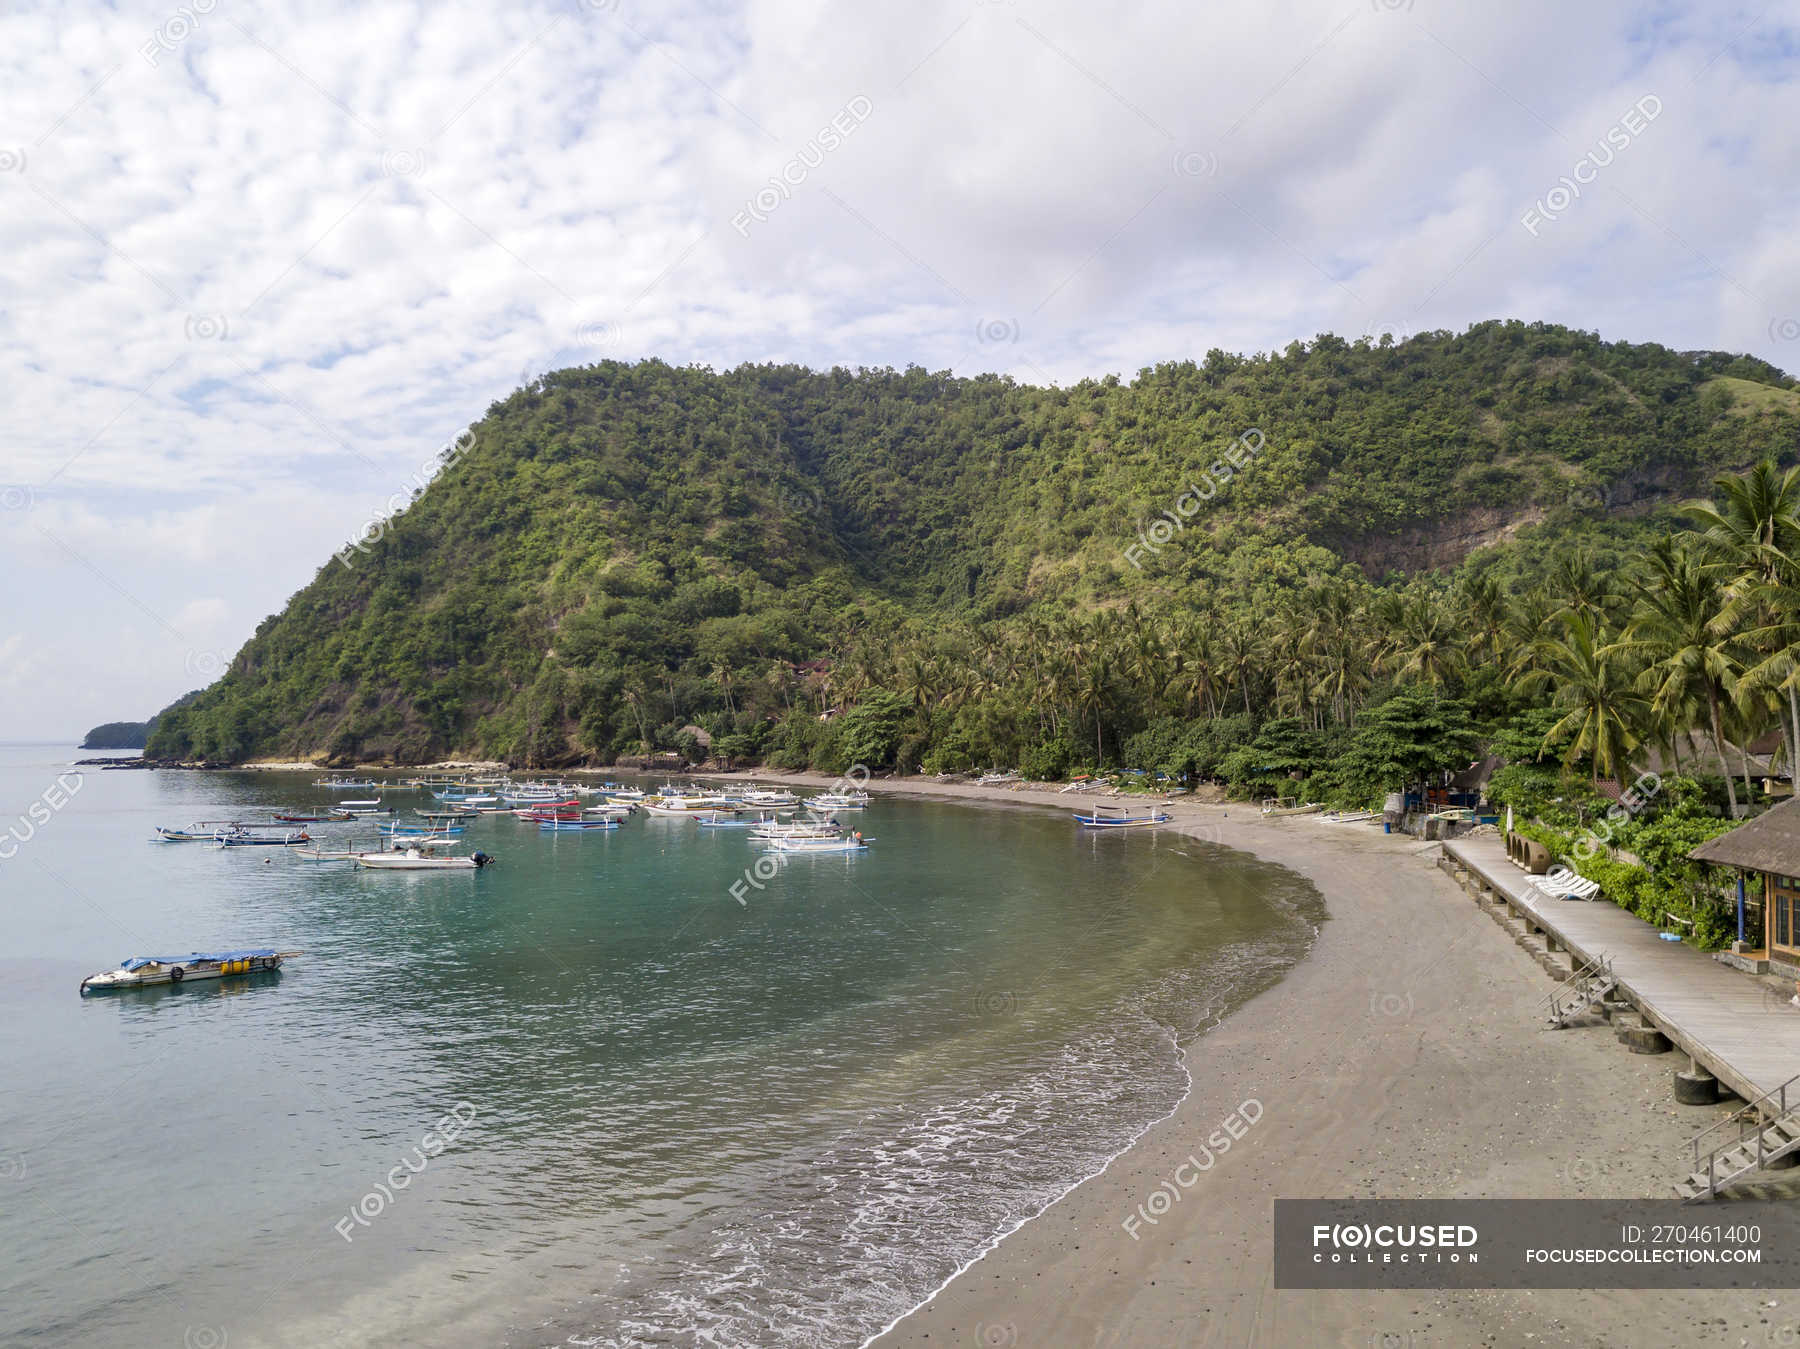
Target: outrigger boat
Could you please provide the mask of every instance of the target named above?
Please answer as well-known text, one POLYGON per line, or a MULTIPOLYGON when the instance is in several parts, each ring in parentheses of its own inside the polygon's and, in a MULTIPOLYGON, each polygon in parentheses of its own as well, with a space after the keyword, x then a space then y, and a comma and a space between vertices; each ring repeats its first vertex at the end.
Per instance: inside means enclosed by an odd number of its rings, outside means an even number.
POLYGON ((805 804, 811 809, 828 811, 837 810, 865 809, 869 801, 869 793, 858 791, 853 792, 830 792, 821 794, 808 799, 805 804))
POLYGON ((402 851, 361 853, 354 858, 361 867, 372 869, 399 870, 477 870, 491 863, 494 859, 482 851, 468 856, 436 856, 430 847, 411 846, 402 851))
POLYGON ((704 828, 754 828, 760 824, 768 823, 767 816, 760 820, 739 819, 734 816, 718 813, 692 815, 697 826, 704 828))
POLYGON ((318 823, 329 822, 333 817, 328 815, 290 813, 274 813, 271 818, 275 821, 282 823, 318 823))
POLYGON ((171 842, 205 841, 216 842, 225 834, 247 832, 247 822, 233 820, 229 821, 197 821, 184 830, 156 827, 156 833, 162 841, 171 842))
POLYGON ((460 835, 465 832, 467 826, 442 822, 428 823, 421 825, 400 822, 382 823, 378 828, 380 833, 397 837, 430 835, 435 836, 451 836, 460 835))
POLYGON ((1092 828, 1117 828, 1155 826, 1170 820, 1172 816, 1164 811, 1153 809, 1147 814, 1139 815, 1126 814, 1121 807, 1096 806, 1090 814, 1075 813, 1074 818, 1082 826, 1092 828))
POLYGON ((537 821, 537 827, 542 832, 579 832, 591 830, 617 829, 621 827, 619 819, 609 817, 595 818, 569 817, 540 817, 537 821))
POLYGON ((360 789, 375 790, 379 787, 374 780, 362 780, 339 776, 315 780, 313 786, 330 790, 356 790, 360 789))
POLYGON ((116 969, 95 974, 81 981, 81 994, 158 985, 181 984, 190 980, 204 980, 276 970, 284 960, 303 954, 298 951, 279 952, 269 947, 211 953, 194 953, 177 956, 139 956, 126 959, 116 969))
POLYGON ((719 798, 706 795, 665 795, 645 799, 640 805, 648 814, 670 816, 684 816, 705 813, 733 813, 736 807, 723 803, 719 798))
POLYGON ((872 840, 866 839, 858 832, 847 836, 827 838, 779 837, 769 840, 771 847, 777 852, 784 854, 813 854, 846 853, 865 851, 872 840))
POLYGON ((415 810, 414 814, 427 820, 438 821, 453 821, 477 818, 481 812, 474 809, 452 809, 450 810, 415 810))
POLYGON ((835 838, 842 834, 841 825, 834 819, 829 818, 800 823, 785 823, 765 818, 752 826, 751 835, 752 839, 767 840, 802 838, 835 838))
POLYGON ((759 787, 754 787, 739 798, 745 806, 760 808, 769 808, 799 805, 799 799, 793 792, 783 789, 759 787))
POLYGON ((263 846, 296 847, 311 841, 310 835, 305 830, 294 830, 280 836, 253 834, 246 830, 219 836, 218 841, 219 845, 226 848, 263 846))
POLYGON ((609 802, 628 804, 640 803, 646 799, 644 790, 612 784, 604 784, 601 790, 609 802))

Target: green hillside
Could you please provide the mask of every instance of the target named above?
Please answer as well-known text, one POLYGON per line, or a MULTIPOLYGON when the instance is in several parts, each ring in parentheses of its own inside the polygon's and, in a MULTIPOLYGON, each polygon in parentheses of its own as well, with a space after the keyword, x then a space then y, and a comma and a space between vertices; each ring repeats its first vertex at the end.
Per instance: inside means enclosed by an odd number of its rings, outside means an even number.
POLYGON ((695 725, 720 753, 788 762, 840 759, 854 736, 902 765, 949 767, 1116 756, 1163 717, 1282 716, 1345 724, 1373 686, 1414 678, 1364 652, 1326 693, 1336 623, 1368 636, 1443 623, 1443 650, 1466 654, 1480 620, 1447 589, 1451 568, 1522 600, 1579 541, 1585 566, 1614 572, 1673 524, 1675 502, 1709 493, 1715 472, 1796 455, 1800 395, 1786 376, 1756 359, 1618 343, 1550 325, 1493 322, 1395 343, 1320 339, 1254 358, 1223 354, 1061 388, 1024 387, 1002 377, 747 366, 728 372, 613 362, 551 374, 488 409, 468 450, 362 551, 347 550, 260 628, 223 677, 192 704, 163 713, 148 752, 223 760, 297 756, 414 761, 468 754, 548 767, 673 746, 695 752, 695 725), (854 708, 829 726, 818 713, 854 708))

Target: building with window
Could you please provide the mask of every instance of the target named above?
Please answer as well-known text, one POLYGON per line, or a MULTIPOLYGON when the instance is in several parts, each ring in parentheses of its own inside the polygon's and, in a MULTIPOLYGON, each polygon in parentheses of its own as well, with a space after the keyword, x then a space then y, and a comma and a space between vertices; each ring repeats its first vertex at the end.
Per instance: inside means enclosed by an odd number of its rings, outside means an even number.
POLYGON ((1760 938, 1772 971, 1800 979, 1800 800, 1788 800, 1738 828, 1702 844, 1690 854, 1693 859, 1739 870, 1745 877, 1740 893, 1744 904, 1745 939, 1748 944, 1760 938), (1754 917, 1760 909, 1760 924, 1754 917))

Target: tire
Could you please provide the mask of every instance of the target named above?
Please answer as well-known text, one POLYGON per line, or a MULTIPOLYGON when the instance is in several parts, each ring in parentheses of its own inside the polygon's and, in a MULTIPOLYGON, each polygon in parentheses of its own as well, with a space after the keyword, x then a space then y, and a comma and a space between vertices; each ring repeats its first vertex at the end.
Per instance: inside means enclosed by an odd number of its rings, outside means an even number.
POLYGON ((170 973, 170 979, 172 984, 180 984, 185 977, 185 969, 178 965, 171 968, 170 973))

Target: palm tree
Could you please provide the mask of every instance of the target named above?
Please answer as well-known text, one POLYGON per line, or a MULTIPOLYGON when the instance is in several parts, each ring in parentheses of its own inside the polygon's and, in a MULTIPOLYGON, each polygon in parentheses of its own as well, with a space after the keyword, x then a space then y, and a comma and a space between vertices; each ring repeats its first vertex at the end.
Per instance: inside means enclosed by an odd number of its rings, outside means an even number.
POLYGON ((1721 476, 1713 483, 1723 499, 1719 504, 1691 503, 1684 511, 1700 526, 1710 554, 1738 573, 1729 590, 1731 603, 1720 617, 1721 626, 1737 627, 1749 620, 1752 626, 1745 634, 1748 645, 1764 657, 1749 672, 1749 690, 1775 688, 1786 694, 1788 717, 1784 730, 1791 774, 1800 744, 1800 684, 1792 679, 1795 625, 1781 616, 1793 614, 1792 590, 1800 578, 1800 466, 1781 471, 1773 459, 1765 458, 1746 474, 1721 476))
POLYGON ((1435 689, 1446 683, 1460 670, 1462 663, 1457 644, 1459 634, 1454 617, 1446 600, 1421 593, 1407 595, 1402 612, 1399 648, 1394 654, 1397 673, 1402 680, 1410 677, 1435 689))
POLYGON ((1718 636, 1716 622, 1725 602, 1720 566, 1703 561, 1693 551, 1666 538, 1658 541, 1647 554, 1650 577, 1640 588, 1641 606, 1624 637, 1605 648, 1602 655, 1619 655, 1642 662, 1639 689, 1653 694, 1649 712, 1679 732, 1685 712, 1704 700, 1733 818, 1740 813, 1731 773, 1724 754, 1726 701, 1737 699, 1738 667, 1735 638, 1718 636))
POLYGON ((1639 732, 1648 711, 1647 701, 1634 688, 1635 680, 1624 659, 1612 653, 1590 615, 1572 612, 1563 621, 1563 636, 1547 639, 1542 648, 1543 668, 1527 672, 1516 687, 1530 693, 1547 684, 1554 686, 1553 703, 1568 710, 1549 730, 1543 742, 1543 751, 1566 739, 1569 744, 1562 761, 1567 768, 1584 754, 1592 756, 1593 778, 1596 785, 1601 775, 1618 778, 1640 740, 1639 732))

